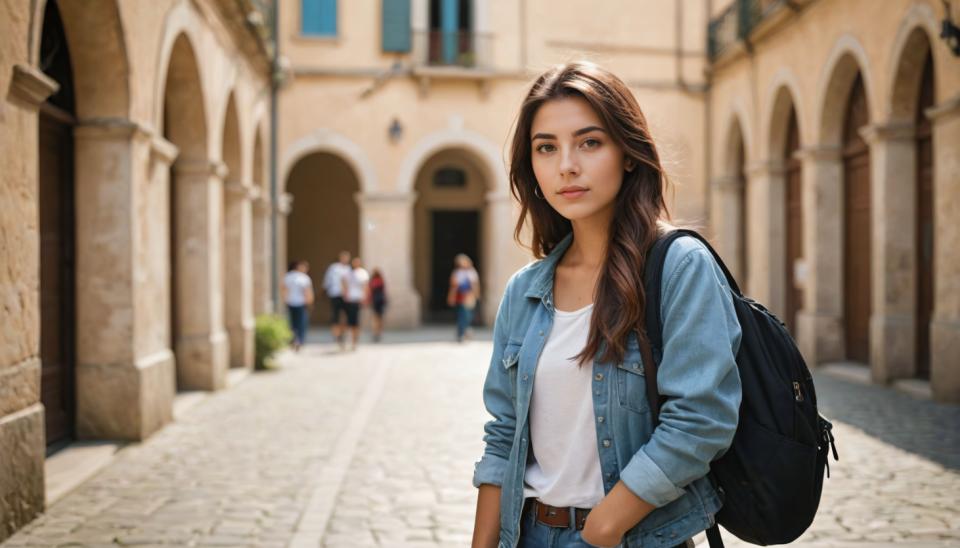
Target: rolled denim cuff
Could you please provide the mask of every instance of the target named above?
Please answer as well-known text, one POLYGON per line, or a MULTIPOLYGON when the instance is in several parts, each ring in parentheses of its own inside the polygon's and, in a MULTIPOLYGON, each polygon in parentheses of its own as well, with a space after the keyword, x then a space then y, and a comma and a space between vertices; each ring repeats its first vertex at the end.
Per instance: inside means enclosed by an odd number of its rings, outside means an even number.
POLYGON ((656 507, 662 507, 683 495, 685 491, 673 484, 659 466, 641 449, 632 457, 630 461, 620 474, 620 478, 630 491, 640 498, 656 507))
POLYGON ((489 453, 483 455, 479 461, 475 464, 475 471, 473 477, 473 485, 478 488, 482 484, 489 484, 497 486, 501 486, 508 466, 508 460, 489 453))

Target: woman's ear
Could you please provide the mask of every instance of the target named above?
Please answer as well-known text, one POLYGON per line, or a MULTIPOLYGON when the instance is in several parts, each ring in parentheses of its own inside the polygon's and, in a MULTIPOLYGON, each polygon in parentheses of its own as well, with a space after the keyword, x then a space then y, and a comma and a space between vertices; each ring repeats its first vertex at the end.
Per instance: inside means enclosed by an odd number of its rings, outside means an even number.
POLYGON ((625 162, 625 171, 630 172, 632 172, 636 165, 635 161, 629 158, 627 158, 625 162))

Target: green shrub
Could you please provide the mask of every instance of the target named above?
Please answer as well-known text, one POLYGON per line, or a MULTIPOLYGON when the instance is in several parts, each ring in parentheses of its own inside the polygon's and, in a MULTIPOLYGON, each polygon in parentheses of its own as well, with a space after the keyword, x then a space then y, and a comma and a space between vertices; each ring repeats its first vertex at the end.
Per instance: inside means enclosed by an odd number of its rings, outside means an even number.
POLYGON ((293 335, 285 319, 278 315, 263 314, 257 317, 255 323, 255 370, 265 370, 273 367, 273 355, 280 349, 288 345, 293 335))

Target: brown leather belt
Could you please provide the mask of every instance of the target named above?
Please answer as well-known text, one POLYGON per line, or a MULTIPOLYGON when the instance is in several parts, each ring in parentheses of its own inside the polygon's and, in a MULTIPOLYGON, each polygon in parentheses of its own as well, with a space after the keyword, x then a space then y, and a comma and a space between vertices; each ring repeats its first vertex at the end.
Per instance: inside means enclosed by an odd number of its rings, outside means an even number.
POLYGON ((583 529, 587 516, 591 510, 589 509, 566 507, 556 507, 545 504, 535 499, 528 499, 525 501, 524 512, 534 512, 537 521, 550 527, 583 529))

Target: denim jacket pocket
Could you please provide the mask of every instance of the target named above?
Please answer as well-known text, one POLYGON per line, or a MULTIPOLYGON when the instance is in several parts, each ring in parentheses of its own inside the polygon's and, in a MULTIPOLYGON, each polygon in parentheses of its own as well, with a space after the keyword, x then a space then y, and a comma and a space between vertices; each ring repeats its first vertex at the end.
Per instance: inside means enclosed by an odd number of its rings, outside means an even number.
POLYGON ((616 369, 617 392, 618 400, 621 406, 637 413, 649 413, 649 407, 646 394, 646 381, 643 366, 638 349, 628 348, 623 361, 617 364, 616 369))
POLYGON ((517 404, 517 378, 518 366, 521 349, 521 343, 508 342, 504 349, 501 361, 509 377, 511 385, 511 400, 515 408, 517 404))

